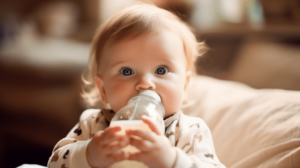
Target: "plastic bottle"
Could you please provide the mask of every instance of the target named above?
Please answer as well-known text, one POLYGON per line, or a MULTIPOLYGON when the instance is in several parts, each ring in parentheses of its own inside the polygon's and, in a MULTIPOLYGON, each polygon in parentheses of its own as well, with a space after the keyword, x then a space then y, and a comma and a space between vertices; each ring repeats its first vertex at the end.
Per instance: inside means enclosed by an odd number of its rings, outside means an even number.
MULTIPOLYGON (((144 123, 140 118, 144 115, 148 116, 158 123, 162 132, 164 132, 165 128, 163 118, 165 114, 164 108, 161 103, 161 99, 157 93, 153 91, 149 90, 143 90, 137 95, 133 97, 129 100, 127 105, 118 111, 112 119, 110 126, 118 125, 122 125, 124 129, 134 128, 135 129, 140 129, 144 130, 151 131, 147 124, 144 123)), ((135 161, 130 161, 126 160, 124 161, 118 162, 110 166, 110 168, 148 168, 144 163, 135 161)), ((132 153, 139 151, 138 149, 130 145, 129 145, 122 149, 123 150, 128 151, 132 153)), ((122 130, 121 133, 125 133, 125 130, 122 130)))

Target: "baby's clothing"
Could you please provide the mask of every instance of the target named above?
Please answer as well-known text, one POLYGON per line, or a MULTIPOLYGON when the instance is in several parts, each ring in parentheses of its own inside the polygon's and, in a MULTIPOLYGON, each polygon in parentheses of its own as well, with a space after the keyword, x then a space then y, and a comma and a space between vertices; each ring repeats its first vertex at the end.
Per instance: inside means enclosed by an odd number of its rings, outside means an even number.
MULTIPOLYGON (((175 162, 174 168, 225 168, 224 164, 221 164, 216 155, 210 130, 204 121, 200 118, 188 116, 180 112, 178 112, 165 120, 165 136, 169 139, 171 144, 177 150, 177 158, 175 162)), ((91 167, 87 161, 86 154, 87 145, 95 133, 108 127, 111 119, 115 113, 111 110, 88 109, 81 115, 79 123, 71 130, 66 137, 57 143, 48 162, 48 168, 89 168, 91 167)))

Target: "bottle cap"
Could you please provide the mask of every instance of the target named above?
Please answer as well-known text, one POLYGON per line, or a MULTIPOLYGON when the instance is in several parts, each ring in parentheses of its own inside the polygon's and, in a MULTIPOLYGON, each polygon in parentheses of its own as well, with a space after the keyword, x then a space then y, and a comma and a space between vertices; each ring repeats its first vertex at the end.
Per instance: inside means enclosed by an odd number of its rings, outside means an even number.
POLYGON ((141 94, 147 95, 152 97, 160 102, 161 102, 161 99, 159 95, 155 92, 151 90, 142 90, 138 93, 141 94))

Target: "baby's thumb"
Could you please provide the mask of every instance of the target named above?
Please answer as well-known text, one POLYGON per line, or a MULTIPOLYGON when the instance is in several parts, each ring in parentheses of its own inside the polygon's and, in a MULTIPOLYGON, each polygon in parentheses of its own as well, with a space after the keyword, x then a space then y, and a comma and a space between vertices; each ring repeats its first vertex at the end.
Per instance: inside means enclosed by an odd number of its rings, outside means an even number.
POLYGON ((159 128, 159 127, 155 121, 153 121, 150 117, 146 116, 142 116, 142 118, 141 118, 143 122, 147 124, 151 130, 152 131, 158 135, 163 135, 162 129, 161 131, 159 128))

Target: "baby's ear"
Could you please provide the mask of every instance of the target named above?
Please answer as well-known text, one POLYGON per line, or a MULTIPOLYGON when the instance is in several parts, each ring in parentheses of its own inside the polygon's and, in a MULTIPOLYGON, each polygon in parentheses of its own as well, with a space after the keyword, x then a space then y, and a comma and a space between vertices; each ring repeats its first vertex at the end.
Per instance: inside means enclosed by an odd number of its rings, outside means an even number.
POLYGON ((94 79, 96 83, 97 87, 101 97, 102 101, 107 104, 108 103, 105 90, 104 87, 103 79, 101 75, 97 74, 94 76, 94 79))
POLYGON ((190 79, 192 75, 191 71, 186 71, 186 80, 185 84, 184 89, 186 89, 189 83, 190 79))

